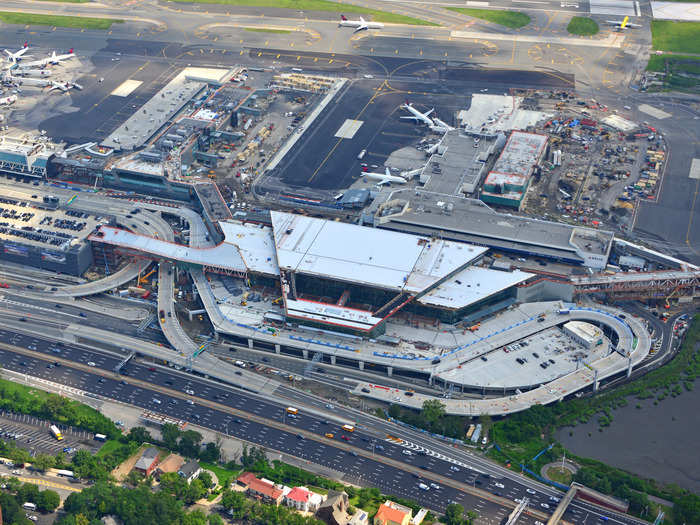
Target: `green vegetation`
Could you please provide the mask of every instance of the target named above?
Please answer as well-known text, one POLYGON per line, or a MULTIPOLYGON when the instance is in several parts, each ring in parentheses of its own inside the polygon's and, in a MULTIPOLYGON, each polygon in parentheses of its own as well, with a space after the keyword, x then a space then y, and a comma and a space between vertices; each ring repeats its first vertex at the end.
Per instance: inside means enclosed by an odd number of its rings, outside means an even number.
POLYGON ((244 6, 277 8, 310 11, 317 11, 358 14, 371 16, 372 21, 412 25, 435 26, 439 24, 399 14, 366 8, 350 4, 338 3, 327 0, 171 0, 177 2, 219 4, 235 6, 244 6))
MULTIPOLYGON (((648 71, 665 73, 663 77, 658 77, 658 80, 663 80, 663 88, 681 91, 694 92, 700 92, 700 57, 681 55, 651 55, 646 70, 648 71)), ((690 384, 683 383, 687 390, 690 384)))
POLYGON ((16 12, 8 12, 2 11, 0 14, 0 20, 7 24, 52 26, 85 29, 99 29, 104 30, 108 29, 115 23, 122 23, 123 20, 103 18, 64 16, 56 15, 35 14, 16 12))
POLYGON ((30 525, 32 522, 26 518, 26 511, 21 507, 23 503, 28 502, 36 503, 38 511, 45 512, 53 512, 60 504, 60 498, 59 494, 52 490, 46 490, 40 491, 39 486, 29 483, 21 483, 15 478, 4 479, 7 492, 0 493, 0 507, 2 511, 2 520, 4 524, 11 525, 30 525))
POLYGON ((546 477, 556 482, 568 485, 572 480, 572 474, 570 470, 565 468, 559 467, 550 467, 546 473, 546 477))
POLYGON ((227 510, 231 511, 233 518, 236 523, 246 523, 278 525, 323 525, 325 523, 312 517, 306 517, 287 507, 261 504, 247 498, 243 493, 227 490, 223 493, 221 502, 223 507, 227 510))
POLYGON ((476 18, 484 20, 507 27, 514 29, 518 29, 528 25, 531 21, 531 17, 524 13, 516 11, 467 8, 455 7, 448 7, 447 9, 476 18))
POLYGON ((652 40, 652 45, 653 49, 658 50, 679 53, 700 54, 700 22, 680 22, 660 20, 653 20, 651 24, 652 40))
POLYGON ((291 30, 281 29, 266 28, 254 27, 245 27, 244 30, 248 32, 266 33, 281 34, 288 34, 292 32, 291 30))
POLYGON ((464 439, 465 435, 465 427, 469 424, 466 418, 458 416, 446 416, 444 410, 444 404, 438 400, 429 400, 424 403, 423 408, 421 412, 403 408, 397 405, 391 405, 388 412, 390 417, 400 420, 415 427, 457 439, 464 439))
POLYGON ((119 430, 113 422, 96 410, 88 406, 58 395, 35 389, 6 380, 0 379, 0 409, 34 416, 57 423, 79 427, 92 432, 101 433, 113 438, 119 435, 119 430))
POLYGON ((213 463, 200 462, 200 466, 204 469, 208 470, 212 472, 217 476, 218 482, 221 487, 227 487, 233 477, 234 479, 240 473, 240 469, 235 467, 231 468, 232 469, 222 467, 217 464, 213 463))
POLYGON ((567 31, 572 34, 583 36, 589 36, 597 34, 599 31, 599 26, 597 22, 591 18, 585 17, 573 16, 567 27, 567 31))

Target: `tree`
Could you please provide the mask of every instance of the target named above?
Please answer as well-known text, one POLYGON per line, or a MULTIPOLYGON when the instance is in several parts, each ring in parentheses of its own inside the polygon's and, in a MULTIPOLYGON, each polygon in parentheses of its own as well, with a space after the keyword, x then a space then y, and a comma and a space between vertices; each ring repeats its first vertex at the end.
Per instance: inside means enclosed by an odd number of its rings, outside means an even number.
POLYGON ((447 505, 444 518, 443 519, 446 525, 463 525, 467 522, 464 518, 464 510, 463 506, 459 504, 452 503, 447 505))
POLYGON ((388 411, 390 417, 397 419, 401 416, 401 409, 399 405, 393 404, 391 404, 388 411))
POLYGON ((205 443, 204 449, 200 452, 199 456, 202 461, 209 463, 214 463, 218 462, 221 456, 221 449, 217 444, 212 442, 205 443))
POLYGON ((42 512, 53 512, 60 504, 60 497, 58 493, 52 490, 43 490, 39 495, 36 502, 38 509, 42 512))
POLYGON ((425 419, 432 424, 435 424, 441 418, 445 415, 445 405, 440 401, 436 399, 426 400, 423 404, 422 410, 422 414, 425 419))
POLYGON ((210 488, 212 484, 213 479, 210 473, 206 471, 204 471, 199 475, 199 479, 203 482, 202 483, 206 488, 210 488))
POLYGON ((17 490, 17 498, 23 502, 38 502, 40 492, 38 486, 30 483, 25 483, 17 490))
POLYGON ((208 493, 208 487, 205 487, 201 479, 197 478, 190 483, 184 500, 186 504, 190 505, 202 498, 208 493))
POLYGON ((50 455, 46 454, 37 454, 37 456, 33 459, 32 464, 33 467, 41 472, 44 472, 51 468, 55 466, 56 462, 54 457, 50 455))
POLYGON ((182 520, 182 525, 207 525, 207 518, 205 514, 200 510, 195 510, 195 511, 185 514, 182 520))
POLYGON ((208 520, 209 525, 224 525, 224 521, 222 517, 218 514, 213 513, 209 515, 208 520))
POLYGON ((233 514, 232 518, 240 520, 246 513, 248 503, 245 496, 242 492, 236 492, 229 489, 226 489, 223 493, 221 500, 222 506, 227 510, 231 510, 233 514))
POLYGON ((128 441, 133 441, 140 444, 143 443, 152 442, 152 436, 145 428, 140 426, 136 426, 131 429, 127 436, 128 441))
POLYGON ((202 440, 202 435, 195 431, 189 430, 181 433, 178 449, 181 454, 190 458, 195 458, 199 456, 200 444, 202 440))
POLYGON ((700 523, 700 497, 690 493, 686 493, 676 500, 673 509, 674 521, 678 523, 695 524, 700 523))
POLYGON ((177 450, 177 442, 181 434, 181 432, 177 425, 169 423, 164 423, 161 428, 161 434, 163 442, 166 448, 172 451, 177 450))

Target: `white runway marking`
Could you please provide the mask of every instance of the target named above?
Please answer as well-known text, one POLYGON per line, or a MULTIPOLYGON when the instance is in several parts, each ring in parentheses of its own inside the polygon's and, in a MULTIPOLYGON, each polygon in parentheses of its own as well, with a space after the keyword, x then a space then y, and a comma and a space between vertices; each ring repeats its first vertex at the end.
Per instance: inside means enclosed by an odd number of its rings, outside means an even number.
POLYGON ((110 95, 122 97, 126 97, 129 95, 143 83, 142 81, 128 79, 121 84, 110 93, 110 95))
POLYGON ((348 119, 347 118, 338 130, 335 135, 335 137, 348 139, 352 139, 363 123, 363 121, 348 119))

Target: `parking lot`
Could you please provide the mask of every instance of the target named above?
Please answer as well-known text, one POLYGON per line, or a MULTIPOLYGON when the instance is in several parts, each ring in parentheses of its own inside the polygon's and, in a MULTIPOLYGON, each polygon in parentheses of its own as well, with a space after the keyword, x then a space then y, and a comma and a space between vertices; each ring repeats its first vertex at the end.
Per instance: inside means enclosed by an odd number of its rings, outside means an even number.
POLYGON ((40 419, 34 416, 0 411, 0 439, 9 442, 15 442, 19 447, 29 450, 32 455, 40 453, 54 455, 60 452, 72 454, 79 449, 85 449, 95 453, 100 447, 100 443, 94 440, 91 432, 71 427, 40 419), (65 438, 61 441, 57 441, 51 434, 49 428, 52 423, 57 425, 65 438))

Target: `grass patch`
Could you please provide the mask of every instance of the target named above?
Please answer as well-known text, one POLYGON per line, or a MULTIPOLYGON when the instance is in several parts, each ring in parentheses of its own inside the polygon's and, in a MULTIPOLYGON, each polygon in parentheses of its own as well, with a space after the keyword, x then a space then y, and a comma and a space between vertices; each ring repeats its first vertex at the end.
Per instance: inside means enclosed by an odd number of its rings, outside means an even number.
POLYGON ((201 467, 214 473, 217 477, 219 485, 223 487, 228 487, 231 479, 236 477, 242 470, 233 470, 221 467, 221 466, 209 463, 200 462, 201 467))
POLYGON ((597 34, 599 31, 599 26, 597 22, 591 18, 574 16, 572 18, 567 27, 567 31, 571 34, 582 36, 591 36, 597 34))
POLYGON ((7 24, 28 25, 37 25, 87 29, 97 29, 104 30, 109 29, 115 23, 123 23, 123 20, 105 18, 77 17, 54 15, 35 14, 15 12, 8 12, 2 11, 0 14, 0 20, 7 24))
POLYGON ((559 467, 552 467, 547 470, 546 475, 551 480, 567 485, 571 483, 573 477, 571 471, 565 468, 559 467))
POLYGON ((700 54, 700 22, 679 22, 659 20, 653 20, 651 25, 652 37, 652 49, 677 53, 700 54))
POLYGON ((248 32, 261 33, 287 34, 293 32, 290 30, 283 29, 261 28, 249 27, 245 27, 244 30, 248 32))
MULTIPOLYGON (((680 55, 651 55, 646 70, 652 72, 666 73, 665 75, 657 77, 657 80, 662 80, 663 84, 662 89, 669 89, 696 93, 700 91, 700 57, 680 55)), ((692 389, 692 383, 687 384, 687 381, 683 383, 687 390, 692 389)))
POLYGON ((170 0, 175 2, 186 3, 202 3, 238 6, 266 7, 310 11, 318 11, 344 13, 350 13, 362 15, 370 15, 373 21, 411 25, 435 26, 439 24, 416 18, 362 7, 349 4, 338 3, 327 0, 170 0))
POLYGON ((531 17, 524 13, 515 11, 501 10, 475 9, 473 8, 448 7, 449 10, 484 20, 514 29, 518 29, 528 25, 531 21, 531 17))
POLYGON ((96 454, 97 457, 103 457, 112 453, 121 448, 123 445, 119 440, 113 439, 115 440, 108 440, 99 450, 96 454))

